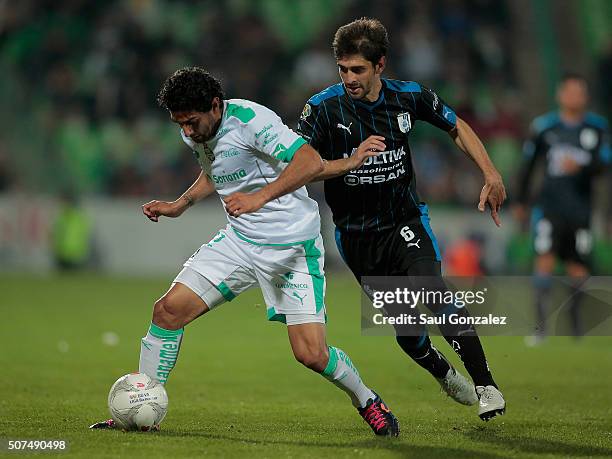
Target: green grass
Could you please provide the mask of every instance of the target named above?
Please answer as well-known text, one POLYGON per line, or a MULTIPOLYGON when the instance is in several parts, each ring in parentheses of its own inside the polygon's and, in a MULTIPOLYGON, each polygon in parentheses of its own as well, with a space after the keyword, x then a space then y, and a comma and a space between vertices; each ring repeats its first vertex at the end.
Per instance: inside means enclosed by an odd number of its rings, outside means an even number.
MULTIPOLYGON (((340 390, 293 361, 284 325, 266 322, 262 296, 255 289, 188 326, 179 361, 167 385, 171 407, 159 433, 129 433, 87 430, 89 423, 107 418, 106 395, 115 378, 137 369, 140 337, 147 331, 153 301, 165 291, 169 280, 120 279, 85 275, 62 277, 1 276, 0 281, 0 336, 2 340, 0 356, 0 439, 68 439, 70 457, 314 457, 495 457, 612 456, 611 338, 588 338, 577 344, 568 338, 553 338, 540 348, 525 348, 521 338, 483 338, 490 364, 508 402, 507 415, 485 424, 479 420, 474 407, 462 407, 443 397, 432 378, 403 355, 391 337, 360 337, 359 292, 351 278, 331 274, 328 278, 328 341, 349 353, 367 383, 384 396, 402 424, 402 435, 398 440, 376 439, 340 390), (117 346, 104 345, 101 334, 112 331, 121 338, 117 346)), ((455 356, 440 338, 433 339, 456 364, 455 356)))

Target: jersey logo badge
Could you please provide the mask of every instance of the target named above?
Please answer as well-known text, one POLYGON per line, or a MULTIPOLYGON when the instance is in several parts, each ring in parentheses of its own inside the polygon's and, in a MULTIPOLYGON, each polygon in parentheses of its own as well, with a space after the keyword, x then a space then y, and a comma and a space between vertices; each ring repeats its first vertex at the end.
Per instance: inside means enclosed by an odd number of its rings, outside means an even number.
POLYGON ((405 112, 397 115, 397 117, 399 128, 402 133, 406 133, 410 131, 411 127, 411 123, 410 116, 409 112, 405 112))
POLYGON ((281 143, 279 143, 275 148, 272 154, 273 157, 278 159, 279 155, 280 155, 287 151, 287 147, 286 147, 281 143))
POLYGON ((350 128, 352 124, 352 123, 353 122, 349 123, 348 127, 340 123, 337 124, 337 128, 343 129, 347 131, 348 131, 349 135, 351 135, 351 131, 350 128))
POLYGON ((408 243, 407 248, 413 247, 414 246, 420 249, 420 247, 419 242, 420 244, 420 240, 419 238, 416 242, 412 242, 408 243))
POLYGON ((312 111, 310 104, 306 103, 302 111, 300 119, 305 120, 311 115, 312 111))
POLYGON ((304 294, 304 296, 300 296, 296 291, 292 292, 292 295, 298 299, 299 299, 300 302, 303 307, 303 302, 307 295, 308 294, 304 294))
POLYGON ((589 128, 585 128, 581 130, 579 138, 581 146, 586 150, 590 150, 597 145, 598 139, 597 132, 593 129, 589 128))

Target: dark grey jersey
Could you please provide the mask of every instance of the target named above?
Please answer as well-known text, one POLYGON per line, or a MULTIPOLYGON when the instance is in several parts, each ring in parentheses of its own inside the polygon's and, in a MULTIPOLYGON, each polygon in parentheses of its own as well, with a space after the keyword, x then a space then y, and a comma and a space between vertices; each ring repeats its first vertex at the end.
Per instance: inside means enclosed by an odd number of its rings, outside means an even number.
POLYGON ((369 159, 357 170, 350 171, 345 175, 326 180, 324 186, 326 200, 331 209, 336 226, 343 232, 378 232, 392 229, 404 219, 419 214, 419 203, 408 139, 417 121, 425 121, 445 131, 455 128, 456 118, 454 111, 431 90, 415 82, 382 79, 382 87, 378 100, 370 103, 351 99, 346 93, 342 84, 336 84, 309 99, 302 113, 298 127, 299 133, 327 160, 335 160, 349 157, 365 139, 372 135, 384 136, 387 150, 369 159))
POLYGON ((557 112, 552 112, 534 119, 531 128, 531 136, 524 146, 524 163, 519 179, 519 202, 526 203, 529 196, 529 187, 533 170, 538 162, 545 162, 545 175, 541 189, 537 194, 535 204, 548 214, 558 215, 580 222, 589 222, 591 210, 592 177, 603 169, 611 160, 608 125, 605 119, 592 113, 587 113, 581 122, 573 125, 564 123, 557 112), (579 170, 568 173, 566 164, 569 160, 577 164, 579 170))

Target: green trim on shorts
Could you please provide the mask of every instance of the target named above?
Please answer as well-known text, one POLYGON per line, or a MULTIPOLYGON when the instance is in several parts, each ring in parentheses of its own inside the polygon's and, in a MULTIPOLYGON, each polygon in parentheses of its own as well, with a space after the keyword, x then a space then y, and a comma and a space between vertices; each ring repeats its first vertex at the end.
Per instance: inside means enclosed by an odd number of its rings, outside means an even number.
POLYGON ((329 359, 326 367, 321 374, 328 377, 332 377, 337 367, 338 360, 338 356, 336 352, 336 348, 332 346, 328 346, 329 355, 329 359))
POLYGON ((314 239, 303 241, 294 242, 286 243, 260 243, 253 241, 249 239, 245 236, 232 227, 232 229, 239 238, 244 241, 257 246, 265 246, 282 247, 286 247, 299 245, 303 245, 303 244, 314 240, 314 239))
POLYGON ((304 248, 308 270, 313 282, 313 288, 315 296, 316 312, 318 313, 324 305, 324 278, 319 269, 319 260, 322 255, 320 250, 316 247, 315 243, 316 239, 311 239, 313 240, 306 241, 302 244, 304 248))
POLYGON ((222 295, 226 301, 232 301, 236 296, 227 285, 223 282, 219 283, 216 287, 222 295))
POLYGON ((176 330, 168 330, 158 326, 153 323, 152 322, 149 329, 149 333, 154 336, 161 339, 171 337, 175 337, 183 334, 184 330, 183 328, 176 330))
POLYGON ((274 308, 271 308, 267 309, 267 317, 269 321, 276 321, 281 322, 286 324, 286 315, 284 314, 276 313, 275 309, 274 308))

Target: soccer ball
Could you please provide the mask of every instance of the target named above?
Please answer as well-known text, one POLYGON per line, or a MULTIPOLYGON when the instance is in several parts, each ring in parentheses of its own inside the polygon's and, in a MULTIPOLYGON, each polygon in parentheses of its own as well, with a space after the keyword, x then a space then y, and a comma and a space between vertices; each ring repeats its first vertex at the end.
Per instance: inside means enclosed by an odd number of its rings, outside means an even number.
POLYGON ((120 377, 111 387, 108 397, 108 405, 111 416, 120 429, 146 431, 157 428, 167 414, 168 400, 166 391, 163 385, 145 374, 137 373, 132 373, 120 377))

